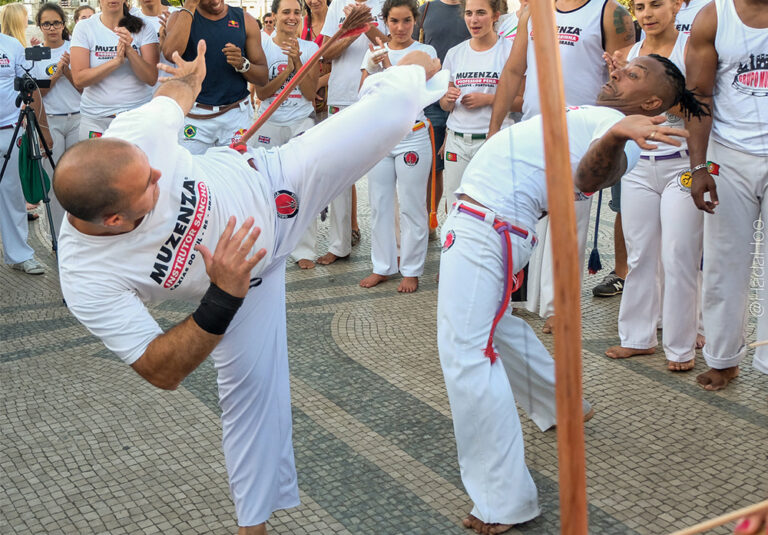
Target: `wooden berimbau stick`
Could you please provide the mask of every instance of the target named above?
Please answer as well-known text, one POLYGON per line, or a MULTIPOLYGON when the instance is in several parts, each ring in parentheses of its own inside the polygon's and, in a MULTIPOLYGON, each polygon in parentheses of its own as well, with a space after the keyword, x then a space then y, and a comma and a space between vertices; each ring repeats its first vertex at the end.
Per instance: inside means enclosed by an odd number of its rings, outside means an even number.
POLYGON ((705 532, 725 524, 739 519, 743 517, 768 510, 768 500, 762 502, 722 515, 718 517, 698 524, 694 526, 677 531, 670 535, 694 535, 705 532))
POLYGON ((558 455, 561 535, 588 535, 585 453, 582 406, 581 341, 581 267, 578 262, 578 252, 572 176, 569 153, 564 94, 559 46, 556 31, 554 4, 551 0, 532 0, 529 4, 533 28, 541 111, 544 134, 544 148, 551 235, 553 243, 553 266, 555 297, 555 323, 554 338, 558 455))

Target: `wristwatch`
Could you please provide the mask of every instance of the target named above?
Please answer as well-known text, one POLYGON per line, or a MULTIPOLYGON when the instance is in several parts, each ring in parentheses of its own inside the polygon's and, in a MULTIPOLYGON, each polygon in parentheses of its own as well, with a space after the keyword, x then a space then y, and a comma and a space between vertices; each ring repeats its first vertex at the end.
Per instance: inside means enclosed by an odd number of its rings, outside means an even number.
POLYGON ((243 65, 239 68, 235 68, 235 70, 239 73, 244 73, 249 70, 250 66, 250 61, 245 57, 243 57, 243 65))

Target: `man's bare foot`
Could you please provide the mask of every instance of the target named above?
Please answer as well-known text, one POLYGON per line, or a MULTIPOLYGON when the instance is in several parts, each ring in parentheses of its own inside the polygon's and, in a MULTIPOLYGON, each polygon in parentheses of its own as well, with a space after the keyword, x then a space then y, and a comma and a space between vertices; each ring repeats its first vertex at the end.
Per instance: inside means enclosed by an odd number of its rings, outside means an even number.
POLYGON ((390 277, 374 273, 371 274, 360 281, 359 285, 364 288, 371 288, 385 281, 390 277))
POLYGON ((299 259, 297 263, 300 268, 303 269, 311 269, 315 268, 315 264, 316 263, 311 260, 307 259, 299 259))
MULTIPOLYGON (((589 411, 583 415, 583 422, 585 423, 589 421, 594 417, 595 411, 593 407, 591 407, 589 411)), ((557 428, 557 424, 556 423, 544 431, 549 431, 557 428)))
POLYGON ((695 358, 692 358, 691 360, 683 362, 679 362, 667 360, 667 366, 669 371, 678 372, 690 371, 694 368, 695 364, 695 358))
POLYGON ((615 359, 620 359, 627 358, 639 355, 650 355, 656 353, 656 348, 640 349, 621 347, 623 346, 611 346, 605 352, 606 356, 615 359))
POLYGON ((397 291, 401 293, 411 293, 415 292, 418 288, 419 282, 418 277, 404 277, 398 287, 397 291))
POLYGON ((542 328, 542 332, 545 334, 549 334, 553 333, 554 329, 555 318, 556 317, 552 316, 548 318, 547 318, 543 327, 542 328))
POLYGON ((266 524, 267 523, 263 523, 255 526, 248 526, 246 527, 240 526, 238 530, 238 535, 267 535, 266 524))
POLYGON ((331 264, 340 259, 348 258, 349 255, 342 257, 340 257, 330 252, 323 255, 316 260, 316 263, 323 265, 327 265, 331 264))
POLYGON ((702 334, 697 334, 695 346, 695 349, 702 349, 705 345, 706 341, 706 337, 702 334))
POLYGON ((494 535, 503 533, 511 529, 514 525, 510 524, 486 523, 480 520, 472 514, 469 514, 463 521, 463 525, 465 528, 472 529, 477 533, 483 535, 494 535))
POLYGON ((715 369, 713 368, 697 376, 697 383, 706 390, 715 391, 724 389, 730 382, 730 381, 739 376, 739 370, 738 366, 722 369, 715 369))

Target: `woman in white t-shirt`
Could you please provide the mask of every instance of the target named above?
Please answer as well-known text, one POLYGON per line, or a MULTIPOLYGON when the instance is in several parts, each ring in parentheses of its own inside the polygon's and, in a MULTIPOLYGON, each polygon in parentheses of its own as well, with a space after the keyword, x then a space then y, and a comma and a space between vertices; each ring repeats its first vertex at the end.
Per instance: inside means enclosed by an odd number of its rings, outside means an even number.
MULTIPOLYGON (((661 311, 663 331, 662 342, 669 371, 693 370, 697 343, 703 343, 703 338, 697 341, 697 320, 698 278, 702 254, 703 226, 703 213, 696 208, 690 194, 691 181, 686 143, 679 147, 659 143, 658 149, 643 152, 640 160, 633 170, 622 177, 621 212, 628 257, 628 272, 623 291, 618 322, 620 345, 608 348, 606 355, 615 359, 655 353, 657 344, 657 323, 661 311), (663 295, 657 290, 663 279, 663 295)), ((668 58, 684 75, 687 35, 675 29, 675 16, 680 6, 680 0, 635 0, 635 14, 646 35, 645 39, 606 58, 611 70, 639 56, 654 54, 668 58)), ((684 120, 678 105, 666 112, 665 126, 684 128, 684 120)), ((642 71, 628 75, 643 76, 642 71)))
POLYGON ((60 6, 54 3, 45 3, 36 14, 36 21, 43 34, 43 46, 51 48, 51 59, 34 63, 31 73, 35 79, 50 79, 50 88, 42 88, 41 92, 47 115, 51 136, 53 140, 53 158, 56 163, 63 152, 77 142, 80 119, 80 93, 73 84, 72 73, 70 69, 70 34, 65 25, 65 14, 60 6))
MULTIPOLYGON (((266 85, 254 87, 257 97, 262 101, 261 110, 267 109, 302 66, 319 48, 315 42, 299 39, 303 21, 302 14, 302 6, 298 0, 273 0, 272 11, 275 21, 275 28, 271 35, 261 40, 268 67, 269 80, 266 85)), ((319 72, 319 67, 314 67, 290 94, 258 132, 248 143, 254 146, 273 147, 282 145, 310 128, 314 125, 314 101, 319 72)), ((303 235, 292 255, 302 269, 310 269, 314 267, 316 232, 316 220, 303 235)))
MULTIPOLYGON (((499 36, 494 29, 494 24, 499 18, 499 0, 462 0, 464 19, 472 38, 455 46, 447 52, 443 67, 451 72, 451 80, 447 94, 439 100, 441 108, 450 113, 446 123, 444 190, 449 206, 453 201, 453 194, 460 184, 462 175, 468 163, 486 139, 489 127, 493 101, 501 72, 511 50, 512 42, 499 36)), ((513 125, 513 120, 506 118, 504 126, 513 125)))
MULTIPOLYGON (((432 161, 433 151, 425 116, 421 112, 411 132, 381 161, 367 174, 371 214, 371 256, 373 267, 372 274, 359 281, 361 287, 370 288, 386 280, 399 271, 403 277, 397 290, 402 293, 411 293, 418 289, 418 278, 423 272, 428 242, 428 216, 424 202, 432 161), (399 202, 400 240, 399 265, 395 218, 395 192, 396 188, 399 202)), ((376 49, 371 45, 363 60, 361 84, 369 74, 379 72, 396 64, 407 54, 417 50, 425 52, 433 58, 438 56, 432 46, 417 42, 412 37, 415 21, 419 15, 417 0, 386 0, 382 8, 382 15, 391 38, 387 44, 376 49)))
POLYGON ((157 65, 159 58, 158 36, 153 27, 129 12, 127 5, 122 1, 115 5, 107 0, 101 0, 101 12, 77 24, 73 32, 71 47, 71 68, 75 85, 83 90, 81 101, 80 139, 100 137, 117 114, 137 107, 149 101, 158 76, 157 65))

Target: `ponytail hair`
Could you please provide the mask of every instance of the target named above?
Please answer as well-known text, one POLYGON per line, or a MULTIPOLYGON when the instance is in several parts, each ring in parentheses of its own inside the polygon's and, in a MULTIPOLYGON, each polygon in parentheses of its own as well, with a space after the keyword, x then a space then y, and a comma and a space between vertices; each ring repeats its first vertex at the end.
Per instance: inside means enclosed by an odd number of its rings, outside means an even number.
POLYGON ((678 102, 686 119, 690 119, 694 117, 701 119, 702 117, 711 115, 711 109, 709 105, 699 100, 699 94, 686 88, 686 84, 685 77, 676 65, 666 57, 655 54, 648 54, 662 64, 669 82, 674 92, 674 99, 671 106, 675 106, 678 102))
POLYGON ((136 16, 131 14, 128 5, 124 1, 123 6, 123 18, 118 22, 118 27, 125 27, 129 32, 134 34, 139 32, 143 29, 145 24, 143 20, 136 16))

